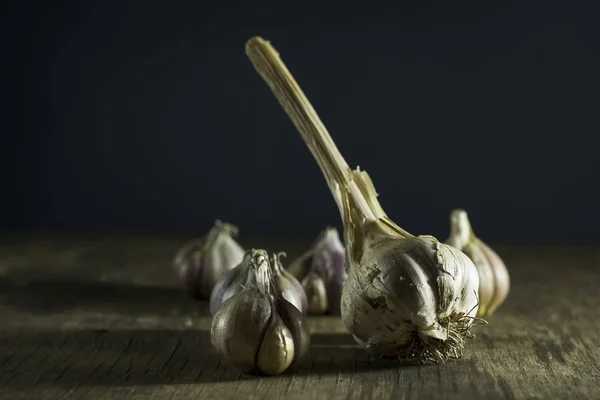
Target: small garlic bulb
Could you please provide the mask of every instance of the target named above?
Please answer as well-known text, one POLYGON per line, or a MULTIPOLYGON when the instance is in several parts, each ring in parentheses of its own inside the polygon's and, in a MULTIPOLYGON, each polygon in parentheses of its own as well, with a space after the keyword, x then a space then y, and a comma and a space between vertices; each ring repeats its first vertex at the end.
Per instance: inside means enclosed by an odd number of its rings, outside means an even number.
POLYGON ((508 294, 510 286, 510 280, 508 271, 502 259, 487 245, 476 236, 473 231, 466 211, 461 209, 456 209, 451 212, 451 233, 446 243, 464 252, 473 262, 478 270, 479 278, 479 306, 477 315, 482 317, 492 315, 496 310, 504 301, 508 294))
POLYGON ((178 278, 185 291, 194 298, 208 300, 217 281, 222 275, 236 266, 242 261, 244 253, 243 249, 234 239, 238 232, 238 227, 217 220, 208 234, 183 246, 176 254, 173 265, 178 278))
POLYGON ((261 375, 276 375, 282 373, 306 354, 309 348, 310 338, 308 325, 304 316, 298 309, 280 295, 276 287, 276 266, 269 262, 267 253, 263 250, 252 250, 246 254, 245 261, 249 270, 243 283, 244 288, 231 297, 220 306, 213 318, 211 329, 211 343, 227 360, 241 369, 245 373, 261 375))
MULTIPOLYGON (((211 314, 214 314, 223 303, 232 296, 242 291, 249 275, 253 274, 252 269, 254 264, 255 251, 251 250, 246 252, 241 263, 233 269, 224 274, 216 284, 210 298, 209 307, 211 314)), ((307 299, 303 289, 299 282, 288 272, 283 267, 279 257, 285 253, 273 254, 271 265, 273 284, 280 295, 288 301, 303 313, 307 313, 307 299)))
POLYGON ((377 200, 377 194, 367 173, 359 170, 351 170, 310 103, 270 43, 259 37, 253 37, 246 44, 246 52, 258 73, 266 82, 298 130, 320 167, 343 218, 348 277, 343 289, 341 303, 341 317, 346 327, 358 341, 366 346, 372 356, 396 357, 418 361, 442 362, 450 357, 459 358, 474 323, 478 305, 477 298, 479 279, 473 262, 464 254, 430 236, 414 236, 402 229, 390 220, 377 200))
POLYGON ((298 279, 304 289, 308 302, 308 312, 314 314, 339 314, 342 288, 347 277, 345 269, 345 250, 336 228, 329 227, 320 233, 311 248, 288 266, 287 270, 298 279))

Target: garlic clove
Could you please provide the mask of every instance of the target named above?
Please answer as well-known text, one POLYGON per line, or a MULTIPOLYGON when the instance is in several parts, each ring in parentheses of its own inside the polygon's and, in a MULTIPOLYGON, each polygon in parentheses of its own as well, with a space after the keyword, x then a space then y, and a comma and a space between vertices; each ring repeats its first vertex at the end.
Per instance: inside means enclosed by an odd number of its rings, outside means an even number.
POLYGON ((289 330, 294 341, 295 346, 295 350, 293 362, 294 363, 305 356, 308 353, 310 345, 310 333, 308 324, 304 315, 300 310, 289 302, 284 299, 281 301, 276 301, 275 304, 278 314, 289 330))
POLYGON ((268 298, 264 296, 256 289, 250 289, 240 293, 223 304, 214 317, 211 329, 211 337, 212 345, 223 354, 225 358, 237 366, 245 373, 254 373, 256 369, 255 361, 257 349, 260 347, 267 330, 269 320, 273 312, 273 308, 268 298))
POLYGON ((202 270, 203 266, 202 259, 202 250, 205 240, 201 239, 202 240, 196 240, 185 245, 176 255, 174 262, 174 267, 176 271, 177 277, 183 289, 192 297, 198 299, 202 298, 200 280, 201 282, 202 270))
POLYGON ((237 235, 238 229, 233 225, 216 220, 211 231, 199 239, 194 240, 183 246, 176 254, 173 263, 177 276, 184 290, 192 297, 198 299, 208 299, 218 279, 241 262, 244 252, 243 248, 232 237, 237 235))
POLYGON ((258 369, 265 374, 270 375, 276 375, 285 371, 291 364, 294 359, 295 352, 294 343, 291 332, 285 325, 278 315, 275 315, 267 329, 259 350, 256 362, 258 369))
POLYGON ((482 317, 492 315, 507 297, 510 286, 510 279, 506 266, 500 257, 486 244, 477 237, 474 233, 466 211, 461 209, 456 209, 451 212, 450 220, 451 222, 451 232, 446 242, 464 253, 472 260, 478 272, 479 278, 479 287, 478 291, 479 301, 479 306, 477 315, 482 317))
POLYGON ((482 241, 480 241, 480 247, 486 255, 491 265, 496 266, 493 268, 494 282, 494 288, 493 290, 494 294, 490 302, 486 315, 493 315, 497 309, 506 299, 510 290, 510 277, 505 264, 498 254, 482 241))
POLYGON ((494 293, 495 280, 492 266, 488 261, 487 257, 479 245, 475 243, 468 243, 467 245, 461 248, 461 251, 468 256, 473 261, 477 268, 479 277, 479 291, 478 289, 479 302, 478 315, 481 316, 488 315, 488 308, 491 303, 494 293))
POLYGON ((339 314, 341 297, 341 289, 347 277, 345 269, 345 250, 340 240, 338 232, 335 228, 328 227, 320 233, 311 248, 288 266, 287 270, 300 281, 301 285, 308 297, 313 296, 308 305, 308 312, 314 314, 339 314))
POLYGON ((275 268, 276 274, 278 279, 275 279, 276 285, 280 292, 286 300, 292 304, 303 313, 307 313, 308 309, 308 301, 304 290, 299 281, 282 266, 281 257, 284 253, 277 254, 274 254, 272 262, 275 268))
POLYGON ((301 283, 308 299, 308 309, 310 313, 319 314, 325 314, 328 310, 328 303, 326 286, 324 280, 315 273, 310 273, 305 276, 301 283))

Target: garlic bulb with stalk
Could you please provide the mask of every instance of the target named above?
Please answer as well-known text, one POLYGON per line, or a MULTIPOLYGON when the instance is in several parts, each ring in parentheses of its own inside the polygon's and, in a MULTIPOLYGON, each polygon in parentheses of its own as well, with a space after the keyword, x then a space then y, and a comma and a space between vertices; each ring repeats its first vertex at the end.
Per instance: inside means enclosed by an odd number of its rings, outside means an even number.
POLYGON ((508 294, 510 286, 510 280, 508 271, 502 259, 487 245, 476 236, 473 231, 466 211, 461 209, 456 209, 451 212, 451 233, 446 243, 462 251, 472 260, 478 270, 479 278, 479 306, 477 315, 482 317, 492 315, 496 310, 504 301, 508 294))
MULTIPOLYGON (((210 298, 209 307, 210 311, 213 316, 218 309, 227 299, 243 290, 248 278, 253 272, 253 259, 256 253, 253 249, 245 253, 242 262, 237 266, 223 275, 216 284, 210 298)), ((288 272, 283 267, 279 258, 286 253, 273 254, 271 265, 273 284, 280 295, 292 304, 303 313, 307 313, 307 299, 303 289, 299 282, 288 272)))
POLYGON ((359 170, 351 170, 310 103, 270 43, 259 37, 253 37, 246 44, 246 52, 260 76, 264 79, 298 130, 320 167, 343 218, 344 238, 346 249, 348 277, 343 289, 341 304, 341 316, 346 327, 368 350, 371 356, 391 357, 416 361, 442 362, 448 359, 461 357, 466 337, 470 337, 478 306, 477 293, 479 281, 476 268, 468 257, 456 249, 440 242, 432 236, 415 236, 402 229, 389 219, 377 199, 377 194, 367 173, 359 170))
MULTIPOLYGON (((211 329, 211 343, 228 361, 237 366, 245 373, 264 375, 274 375, 282 373, 307 353, 310 341, 309 329, 305 317, 298 309, 279 294, 276 281, 277 266, 269 262, 267 253, 263 250, 252 250, 246 254, 244 261, 247 265, 248 273, 244 275, 243 289, 226 300, 218 309, 213 318, 211 329)), ((272 259, 277 261, 275 254, 272 259)))
POLYGON ((320 233, 310 249, 289 265, 287 270, 298 279, 304 289, 308 302, 308 312, 315 314, 339 314, 342 288, 347 276, 345 269, 345 250, 336 228, 329 227, 320 233))
POLYGON ((231 224, 216 220, 212 229, 206 235, 183 246, 177 253, 174 260, 174 268, 181 285, 188 294, 194 298, 208 300, 217 281, 223 274, 237 266, 242 260, 245 250, 233 239, 238 233, 238 228, 231 224))

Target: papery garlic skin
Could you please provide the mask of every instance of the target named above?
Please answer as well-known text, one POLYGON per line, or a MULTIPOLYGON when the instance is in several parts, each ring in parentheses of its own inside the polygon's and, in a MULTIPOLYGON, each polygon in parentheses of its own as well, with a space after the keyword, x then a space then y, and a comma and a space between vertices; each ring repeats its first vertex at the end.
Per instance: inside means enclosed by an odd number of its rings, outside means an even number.
POLYGON ((198 299, 208 299, 216 283, 221 276, 235 267, 243 260, 244 250, 234 239, 238 231, 237 226, 217 220, 208 234, 183 246, 176 254, 173 264, 177 277, 185 291, 192 297, 198 299))
POLYGON ((504 262, 492 249, 477 237, 474 233, 466 211, 461 209, 456 209, 451 212, 451 233, 446 243, 460 250, 468 256, 473 262, 478 270, 479 278, 479 307, 477 315, 481 317, 492 315, 505 300, 510 290, 510 279, 508 271, 504 262))
POLYGON ((441 360, 453 355, 446 352, 462 351, 461 331, 468 331, 477 310, 477 295, 478 283, 477 272, 471 261, 462 253, 431 239, 425 238, 404 239, 384 238, 374 243, 370 251, 350 266, 349 276, 343 289, 341 315, 346 327, 360 343, 365 345, 372 356, 377 356, 441 360))
POLYGON ((250 272, 244 285, 244 289, 226 300, 215 313, 211 328, 211 343, 228 361, 237 366, 245 373, 263 375, 276 375, 282 373, 306 354, 309 348, 310 336, 308 325, 302 313, 294 306, 278 294, 273 281, 274 270, 263 250, 254 250, 250 256, 250 272))
POLYGON ((336 228, 328 227, 320 233, 312 247, 288 266, 287 270, 299 280, 306 294, 308 301, 308 312, 312 314, 323 314, 328 313, 336 315, 340 313, 341 292, 347 277, 345 266, 345 250, 336 228))
MULTIPOLYGON (((210 297, 209 306, 210 313, 214 315, 220 306, 232 296, 242 291, 251 271, 253 256, 255 258, 254 249, 246 252, 241 263, 233 269, 222 276, 216 284, 210 297)), ((271 262, 273 270, 273 282, 279 294, 297 308, 301 313, 306 313, 308 308, 306 295, 300 283, 288 272, 282 267, 280 259, 280 254, 274 254, 271 262)))

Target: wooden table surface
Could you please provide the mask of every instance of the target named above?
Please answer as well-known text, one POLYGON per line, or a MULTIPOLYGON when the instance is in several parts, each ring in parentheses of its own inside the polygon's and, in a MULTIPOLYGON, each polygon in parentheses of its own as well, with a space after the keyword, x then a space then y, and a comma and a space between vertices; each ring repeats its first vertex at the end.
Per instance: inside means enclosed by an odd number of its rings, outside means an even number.
MULTIPOLYGON (((370 360, 345 331, 339 319, 332 317, 309 317, 312 344, 310 354, 294 369, 280 376, 262 378, 244 375, 221 359, 211 347, 209 337, 210 321, 206 304, 189 299, 178 288, 171 271, 171 256, 186 239, 103 237, 0 237, 0 398, 5 399, 119 399, 123 398, 156 399, 416 399, 420 398, 461 399, 600 399, 600 248, 586 247, 496 246, 512 273, 512 290, 505 304, 486 326, 476 327, 476 338, 469 341, 463 358, 440 365, 407 366, 388 361, 370 360)), ((270 241, 269 251, 287 250, 290 259, 299 254, 306 242, 288 246, 270 241)), ((247 246, 265 247, 264 243, 248 241, 247 246)))

